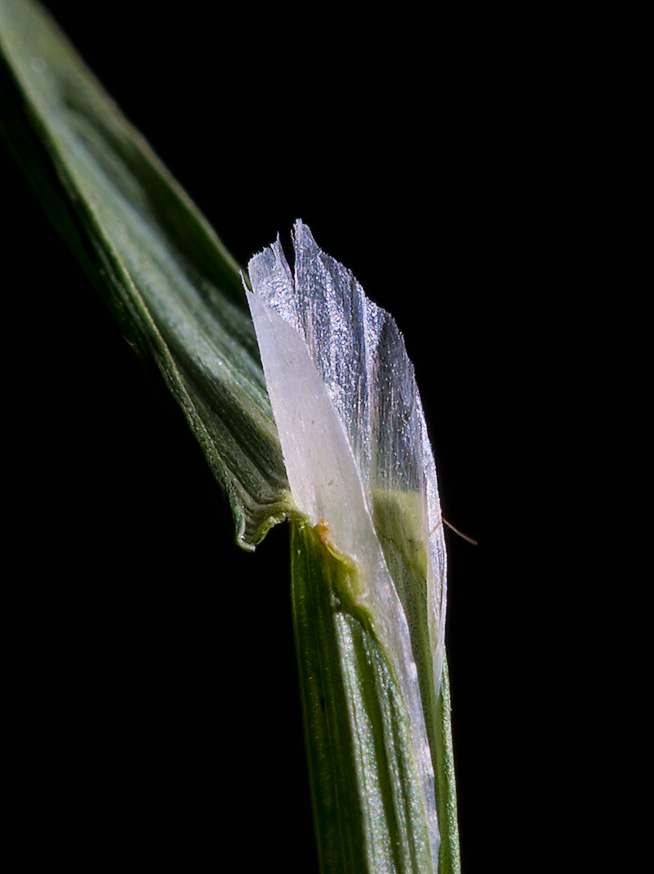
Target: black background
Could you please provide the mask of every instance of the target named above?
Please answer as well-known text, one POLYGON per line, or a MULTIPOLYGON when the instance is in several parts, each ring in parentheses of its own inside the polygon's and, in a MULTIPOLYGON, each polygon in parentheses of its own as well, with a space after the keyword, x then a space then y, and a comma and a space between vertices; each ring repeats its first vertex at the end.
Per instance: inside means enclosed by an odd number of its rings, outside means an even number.
MULTIPOLYGON (((551 315, 560 306, 551 251, 569 245, 566 229, 551 227, 546 216, 558 197, 556 149, 532 111, 543 104, 538 78, 522 82, 513 63, 486 46, 483 22, 427 21, 412 14, 355 22, 326 10, 280 19, 274 7, 222 17, 218 7, 189 2, 181 11, 143 3, 47 3, 105 87, 190 194, 241 265, 280 233, 287 248, 293 220, 303 218, 321 247, 353 270, 371 298, 395 314, 415 366, 437 461, 446 519, 480 542, 476 548, 449 532, 448 646, 464 872, 483 871, 495 845, 528 837, 538 827, 531 797, 545 770, 539 730, 551 718, 538 701, 541 665, 551 641, 542 637, 543 578, 551 560, 543 524, 560 498, 556 453, 564 410, 552 421, 551 361, 564 349, 567 336, 551 315)), ((14 263, 19 302, 11 373, 22 400, 9 406, 7 431, 23 448, 12 528, 29 536, 20 561, 19 663, 28 668, 22 720, 31 751, 24 762, 46 816, 64 805, 69 824, 47 838, 69 854, 91 852, 94 860, 166 861, 185 871, 237 851, 236 870, 316 871, 291 623, 286 530, 276 528, 253 555, 236 549, 224 501, 178 410, 140 364, 3 154, 4 196, 14 215, 5 258, 14 263), (91 851, 74 841, 79 830, 90 840, 91 851)))

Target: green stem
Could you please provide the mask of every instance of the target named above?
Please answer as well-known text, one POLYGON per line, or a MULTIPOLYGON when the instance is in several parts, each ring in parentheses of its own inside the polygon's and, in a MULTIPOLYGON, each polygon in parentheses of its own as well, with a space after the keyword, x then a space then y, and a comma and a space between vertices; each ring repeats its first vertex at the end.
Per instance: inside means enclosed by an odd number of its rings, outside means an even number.
POLYGON ((374 633, 372 619, 352 608, 340 594, 351 588, 356 569, 330 551, 314 528, 300 522, 291 523, 292 596, 316 834, 322 874, 426 874, 435 870, 407 711, 393 670, 374 633))

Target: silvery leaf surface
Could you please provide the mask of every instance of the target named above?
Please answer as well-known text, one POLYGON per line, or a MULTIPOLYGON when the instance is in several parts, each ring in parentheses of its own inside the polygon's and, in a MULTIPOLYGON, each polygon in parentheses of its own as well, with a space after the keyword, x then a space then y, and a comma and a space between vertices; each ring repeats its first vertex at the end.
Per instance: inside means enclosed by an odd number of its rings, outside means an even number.
POLYGON ((351 273, 317 246, 307 226, 297 221, 294 234, 295 264, 291 272, 279 241, 250 260, 249 273, 253 291, 248 295, 292 495, 298 508, 314 526, 321 526, 332 549, 356 562, 361 586, 350 593, 352 609, 365 612, 380 642, 390 656, 408 705, 428 816, 434 857, 438 843, 433 778, 437 703, 442 668, 446 562, 435 466, 413 369, 394 318, 369 300, 351 273))

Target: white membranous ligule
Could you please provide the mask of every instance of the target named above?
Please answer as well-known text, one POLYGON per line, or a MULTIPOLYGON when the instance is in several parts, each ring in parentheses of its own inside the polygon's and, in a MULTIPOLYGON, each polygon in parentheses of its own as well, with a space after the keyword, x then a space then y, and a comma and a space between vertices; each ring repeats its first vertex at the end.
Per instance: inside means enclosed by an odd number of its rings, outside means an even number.
POLYGON ((330 544, 357 563, 362 585, 356 596, 368 611, 380 642, 394 663, 410 716, 434 859, 439 841, 434 789, 434 775, 428 737, 442 669, 446 577, 446 562, 435 466, 413 368, 393 317, 370 301, 349 271, 318 248, 307 226, 297 221, 294 234, 295 264, 292 273, 278 241, 250 260, 249 275, 253 291, 248 296, 292 495, 299 510, 315 525, 328 525, 330 544), (419 607, 426 617, 430 689, 419 682, 416 664, 415 600, 418 596, 391 574, 380 508, 392 505, 410 507, 411 544, 393 542, 393 549, 404 557, 419 554, 427 602, 419 607), (422 702, 426 692, 432 703, 422 702))

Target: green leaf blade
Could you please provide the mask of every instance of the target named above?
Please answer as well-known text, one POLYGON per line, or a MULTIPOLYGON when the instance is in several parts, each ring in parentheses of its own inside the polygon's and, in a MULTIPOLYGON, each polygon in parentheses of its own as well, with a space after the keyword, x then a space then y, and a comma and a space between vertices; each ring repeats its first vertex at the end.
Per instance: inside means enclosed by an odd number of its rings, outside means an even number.
POLYGON ((19 160, 23 157, 19 144, 27 144, 26 168, 46 196, 63 233, 116 316, 126 336, 146 359, 153 360, 180 406, 230 504, 240 545, 251 549, 292 508, 283 461, 263 377, 250 318, 244 309, 243 283, 238 267, 211 228, 141 137, 124 118, 44 12, 30 0, 9 0, 0 7, 0 45, 9 76, 3 75, 3 88, 8 88, 12 115, 3 120, 4 135, 19 160))

